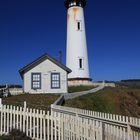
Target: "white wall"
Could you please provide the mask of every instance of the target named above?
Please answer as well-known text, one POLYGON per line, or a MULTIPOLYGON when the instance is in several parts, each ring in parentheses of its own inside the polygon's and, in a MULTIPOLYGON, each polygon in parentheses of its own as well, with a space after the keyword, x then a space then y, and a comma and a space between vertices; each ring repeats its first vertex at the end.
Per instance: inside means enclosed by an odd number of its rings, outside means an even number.
POLYGON ((35 93, 33 94, 40 93, 66 93, 67 91, 67 72, 59 67, 55 64, 51 62, 51 61, 47 59, 46 61, 45 59, 45 61, 41 63, 37 66, 30 70, 28 72, 24 74, 24 92, 31 93, 35 93), (41 89, 35 90, 31 89, 31 73, 35 73, 37 72, 41 72, 41 89), (60 89, 51 89, 51 72, 59 72, 60 74, 60 89))
POLYGON ((95 82, 92 84, 95 86, 99 86, 103 85, 105 87, 116 87, 115 83, 109 83, 101 82, 103 83, 95 82))
POLYGON ((18 95, 23 94, 23 89, 21 88, 9 88, 9 91, 11 95, 18 95))
POLYGON ((66 65, 73 71, 67 76, 70 78, 78 78, 76 77, 85 78, 89 78, 89 73, 88 58, 87 47, 86 38, 85 25, 84 16, 84 12, 82 7, 75 6, 68 9, 67 24, 67 60, 66 65), (79 58, 83 58, 84 60, 84 65, 83 69, 79 69, 79 58), (77 29, 77 21, 81 21, 81 29, 79 32, 77 29))

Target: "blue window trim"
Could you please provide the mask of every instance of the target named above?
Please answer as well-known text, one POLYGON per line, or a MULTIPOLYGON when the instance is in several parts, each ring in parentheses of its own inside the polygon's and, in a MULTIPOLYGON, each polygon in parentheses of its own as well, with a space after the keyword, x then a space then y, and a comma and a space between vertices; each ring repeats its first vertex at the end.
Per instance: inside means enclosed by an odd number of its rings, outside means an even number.
POLYGON ((41 82, 42 76, 41 78, 41 73, 31 73, 31 88, 35 90, 40 89, 41 89, 41 82), (33 83, 34 82, 35 82, 36 81, 34 81, 33 80, 33 75, 40 75, 40 79, 41 80, 37 81, 36 82, 39 82, 40 83, 38 88, 34 88, 33 85, 33 83))
MULTIPOLYGON (((61 79, 60 81, 60 73, 51 73, 51 89, 60 89, 61 88, 60 83, 61 79), (55 75, 59 75, 59 82, 59 87, 53 87, 52 85, 52 81, 53 83, 52 76, 55 75)), ((58 80, 54 80, 54 81, 58 81, 58 80)))

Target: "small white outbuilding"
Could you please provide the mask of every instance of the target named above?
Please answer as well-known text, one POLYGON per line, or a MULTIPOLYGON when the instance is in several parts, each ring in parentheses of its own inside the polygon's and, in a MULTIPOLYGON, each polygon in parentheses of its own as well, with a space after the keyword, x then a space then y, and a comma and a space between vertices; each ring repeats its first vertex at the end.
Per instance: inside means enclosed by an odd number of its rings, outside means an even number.
POLYGON ((23 80, 23 89, 25 93, 39 94, 42 93, 67 93, 68 91, 68 75, 71 71, 71 70, 61 63, 47 54, 44 54, 31 63, 22 68, 19 72, 23 80))

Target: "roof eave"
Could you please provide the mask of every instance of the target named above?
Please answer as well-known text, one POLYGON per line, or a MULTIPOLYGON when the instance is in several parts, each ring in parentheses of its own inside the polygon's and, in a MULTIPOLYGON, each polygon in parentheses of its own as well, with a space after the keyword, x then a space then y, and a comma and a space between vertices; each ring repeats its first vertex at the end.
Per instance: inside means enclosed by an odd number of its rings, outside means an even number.
POLYGON ((38 61, 38 64, 41 60, 46 58, 47 59, 48 59, 54 63, 58 66, 60 67, 68 73, 68 74, 72 72, 73 71, 61 63, 57 60, 50 56, 46 53, 31 63, 25 66, 21 69, 19 71, 21 77, 23 80, 23 76, 25 72, 26 74, 26 70, 29 69, 30 69, 31 65, 35 65, 35 63, 37 63, 38 61))

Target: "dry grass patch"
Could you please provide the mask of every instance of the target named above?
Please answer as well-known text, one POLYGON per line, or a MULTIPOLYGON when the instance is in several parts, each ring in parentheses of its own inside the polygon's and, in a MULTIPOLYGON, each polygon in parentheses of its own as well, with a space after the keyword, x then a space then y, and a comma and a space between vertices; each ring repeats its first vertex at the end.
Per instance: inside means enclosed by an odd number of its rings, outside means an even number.
POLYGON ((23 106, 25 100, 27 103, 27 107, 31 108, 35 108, 44 110, 48 110, 50 109, 50 105, 56 101, 59 96, 60 95, 44 94, 25 94, 21 95, 13 96, 7 98, 3 98, 3 104, 9 105, 22 106, 23 106))
POLYGON ((110 113, 124 115, 138 117, 140 117, 140 89, 135 89, 119 87, 113 88, 112 88, 109 87, 102 90, 92 94, 90 94, 83 96, 70 100, 66 101, 65 106, 74 107, 84 109, 97 111, 110 113))

